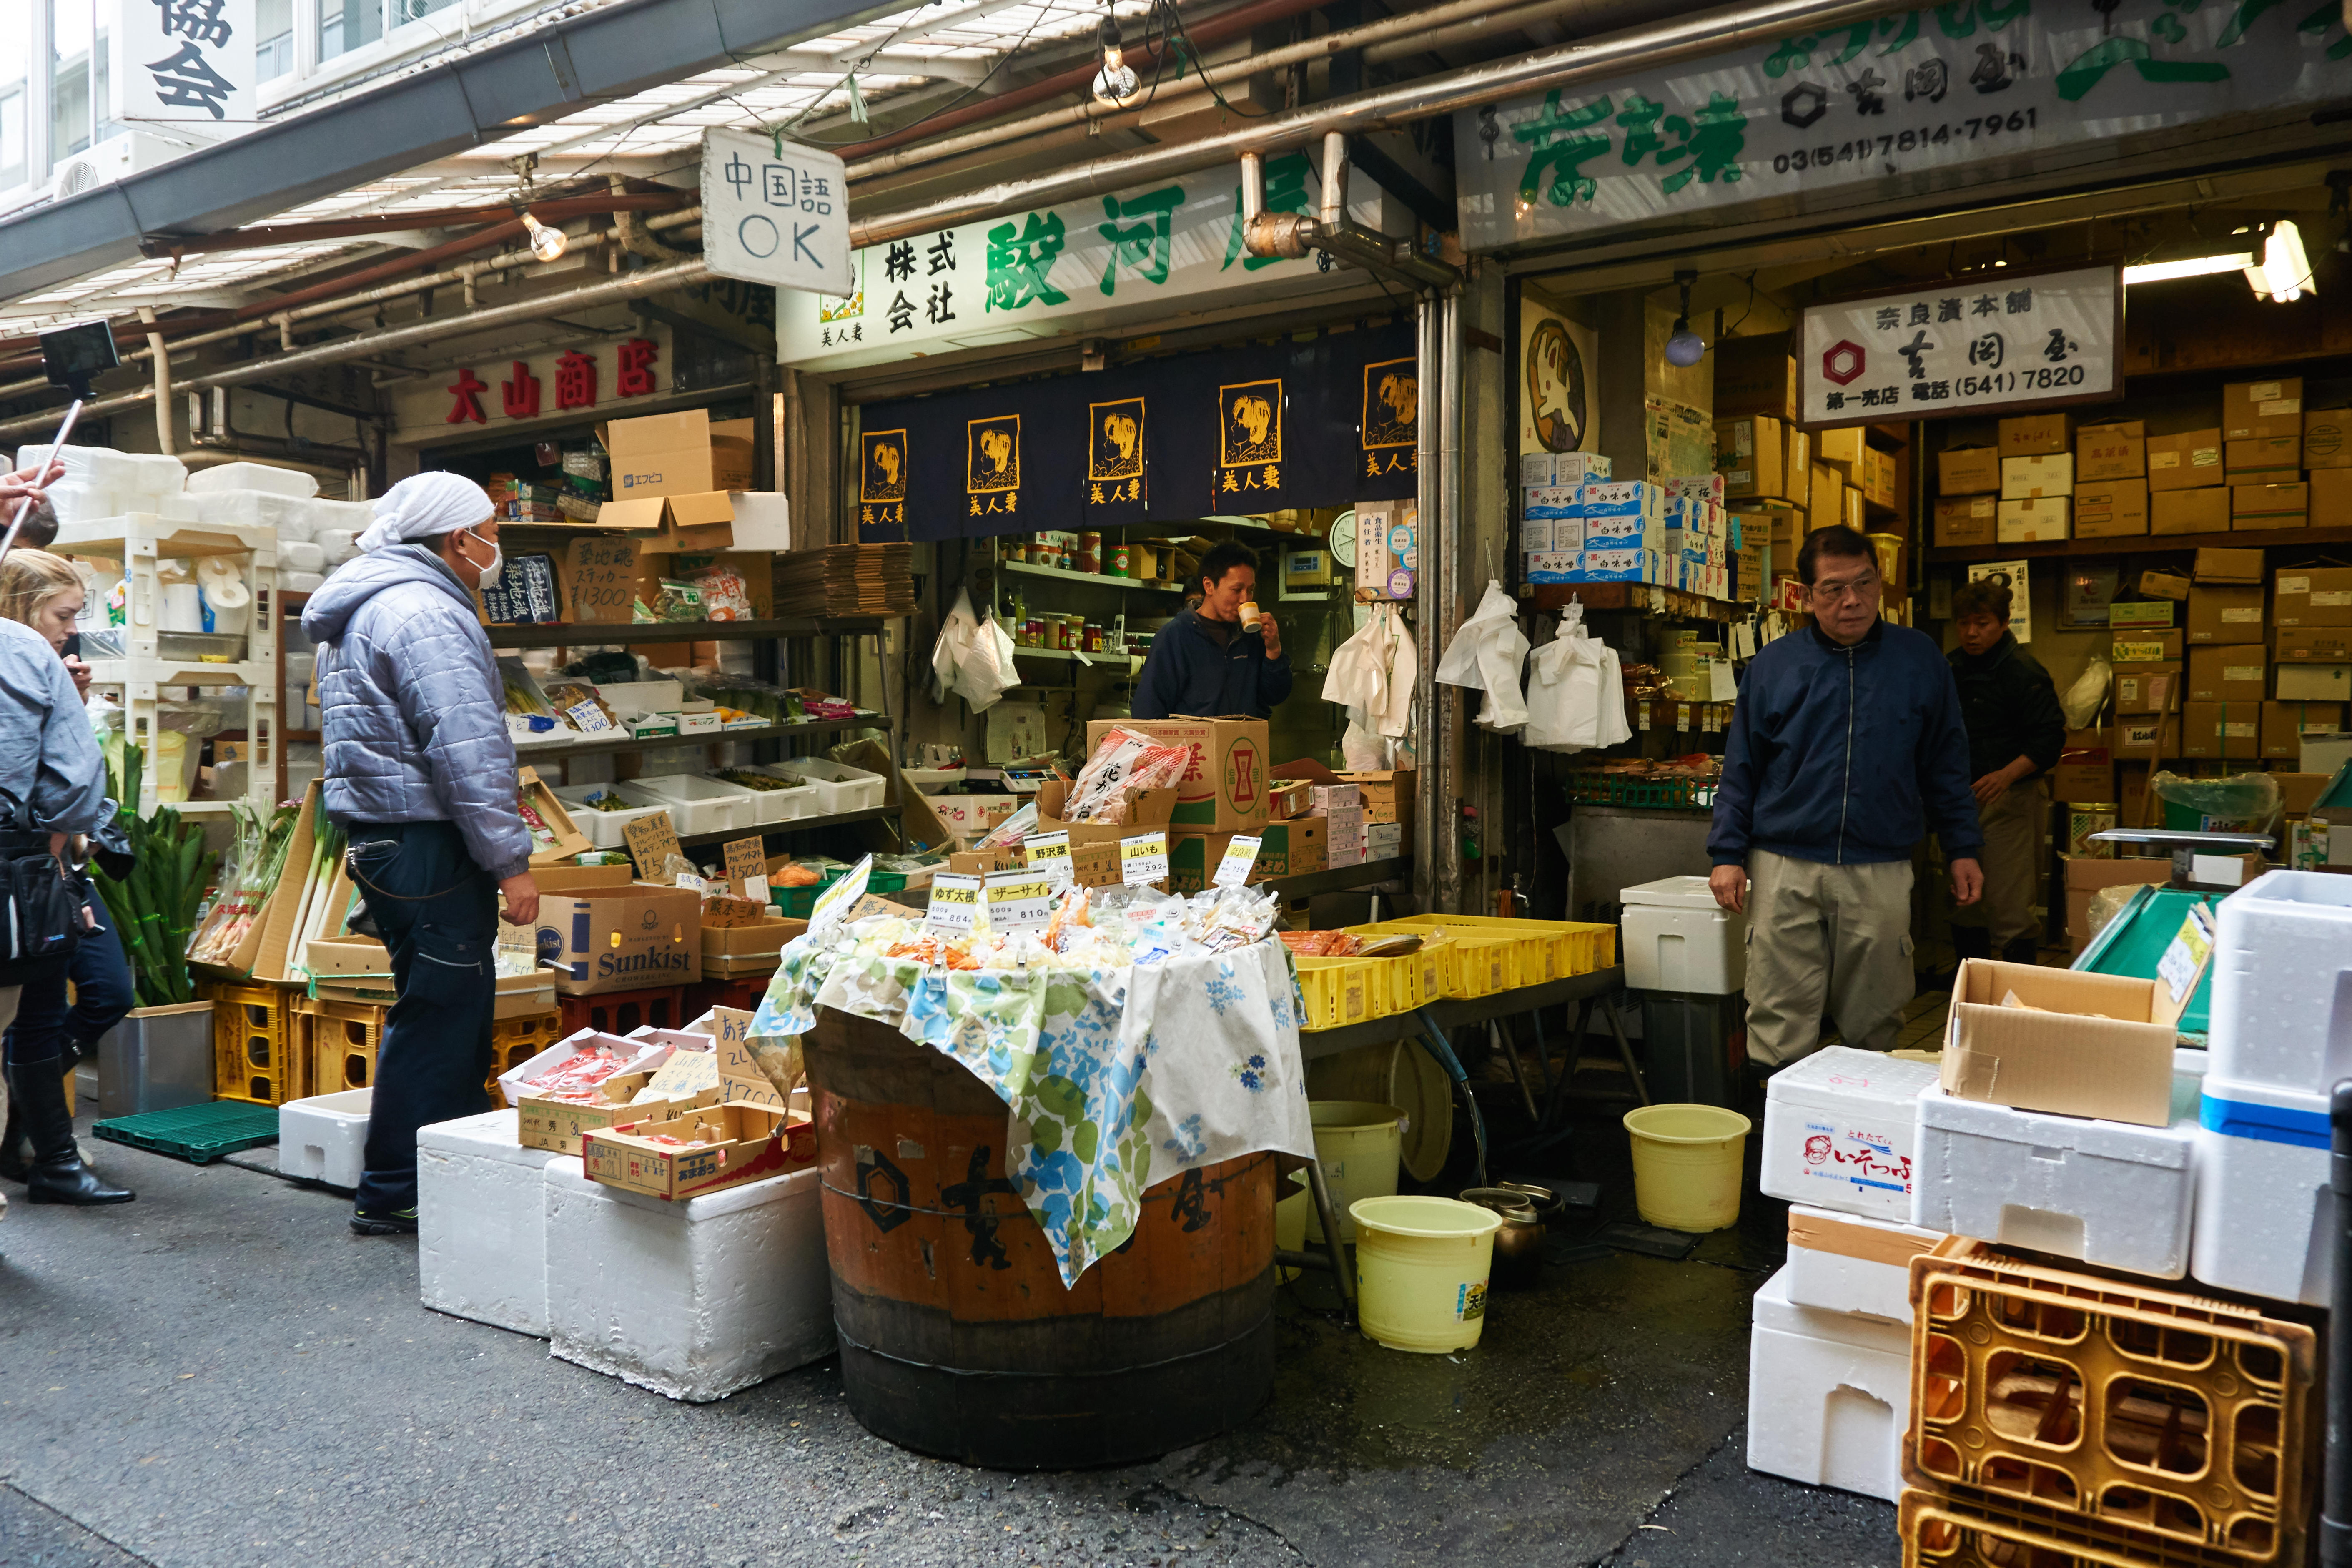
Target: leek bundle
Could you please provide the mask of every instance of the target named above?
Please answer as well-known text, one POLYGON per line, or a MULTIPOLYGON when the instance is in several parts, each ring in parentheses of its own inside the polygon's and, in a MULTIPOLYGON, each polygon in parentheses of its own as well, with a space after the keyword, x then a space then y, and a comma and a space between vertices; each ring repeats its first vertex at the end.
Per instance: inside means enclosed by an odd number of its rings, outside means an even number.
POLYGON ((115 925, 133 969, 138 1004, 152 1007, 194 1001, 194 984, 186 963, 192 929, 216 858, 205 847, 202 828, 170 807, 159 807, 152 818, 141 818, 136 813, 144 761, 142 749, 124 744, 117 769, 110 758, 110 784, 119 805, 117 819, 136 858, 131 875, 120 883, 93 866, 92 878, 115 925))

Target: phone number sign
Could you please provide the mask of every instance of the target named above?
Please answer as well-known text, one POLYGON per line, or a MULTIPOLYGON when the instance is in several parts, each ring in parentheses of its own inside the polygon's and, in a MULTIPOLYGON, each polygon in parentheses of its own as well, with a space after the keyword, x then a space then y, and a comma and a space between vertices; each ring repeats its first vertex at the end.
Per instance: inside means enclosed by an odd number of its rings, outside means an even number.
POLYGON ((2106 401, 2122 395, 2123 292, 2119 268, 2112 265, 2062 272, 2029 273, 1993 268, 1913 290, 1810 307, 1803 311, 1799 364, 1801 425, 1814 428, 2106 401))

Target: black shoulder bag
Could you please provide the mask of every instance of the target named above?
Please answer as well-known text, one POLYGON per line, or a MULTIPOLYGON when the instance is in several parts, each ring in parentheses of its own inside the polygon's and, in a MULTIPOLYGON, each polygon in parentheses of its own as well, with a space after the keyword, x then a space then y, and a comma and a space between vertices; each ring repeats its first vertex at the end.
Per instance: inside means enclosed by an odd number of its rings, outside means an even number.
POLYGON ((0 829, 0 987, 16 985, 61 968, 68 962, 92 921, 87 907, 98 895, 85 866, 50 854, 47 833, 11 826, 0 829))

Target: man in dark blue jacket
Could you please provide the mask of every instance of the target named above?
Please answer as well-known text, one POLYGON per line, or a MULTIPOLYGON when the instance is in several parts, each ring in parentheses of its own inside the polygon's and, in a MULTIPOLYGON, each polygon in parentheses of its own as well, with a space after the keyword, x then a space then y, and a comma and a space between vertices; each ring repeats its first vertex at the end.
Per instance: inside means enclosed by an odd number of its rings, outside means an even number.
POLYGON ((1206 716, 1244 715, 1263 719, 1291 693, 1292 675, 1275 616, 1261 613, 1245 627, 1242 606, 1253 600, 1258 563, 1255 552, 1230 539, 1212 546, 1202 558, 1199 575, 1202 596, 1197 607, 1184 609, 1158 632, 1137 685, 1131 711, 1138 720, 1158 720, 1178 715, 1206 716))
POLYGON ((1915 994, 1910 940, 1913 847, 1931 826, 1943 842, 1957 904, 1973 904, 1981 893, 1981 837, 1971 784, 1969 743, 1951 668, 1933 638, 1878 619, 1881 579, 1867 539, 1839 525, 1810 533, 1797 563, 1811 597, 1813 626, 1770 642, 1748 667, 1729 732, 1709 840, 1712 892, 1723 909, 1748 912, 1748 1035, 1750 1061, 1770 1068, 1815 1050, 1825 1009, 1848 1047, 1884 1050, 1893 1047, 1901 1008, 1915 994))

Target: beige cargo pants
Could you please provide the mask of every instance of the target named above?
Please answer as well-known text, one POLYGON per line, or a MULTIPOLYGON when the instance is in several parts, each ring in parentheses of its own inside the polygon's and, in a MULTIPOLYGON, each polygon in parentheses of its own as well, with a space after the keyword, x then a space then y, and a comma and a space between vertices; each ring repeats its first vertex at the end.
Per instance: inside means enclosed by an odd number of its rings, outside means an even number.
POLYGON ((1754 851, 1749 857, 1747 942, 1748 1048, 1750 1061, 1775 1068, 1811 1054, 1820 1044, 1820 1022, 1825 1012, 1833 1018, 1845 1046, 1884 1051, 1895 1046, 1900 1010, 1915 994, 1910 930, 1913 868, 1909 860, 1837 866, 1754 851))
POLYGON ((1979 819, 1985 841, 1980 861, 1984 880, 1983 894, 1976 905, 1953 908, 1951 924, 1988 929, 1991 952, 1997 957, 2008 943, 2022 936, 2041 936, 2041 928, 2034 916, 2043 833, 2050 817, 2047 784, 2038 777, 2012 786, 1990 807, 1980 809, 1979 819))

